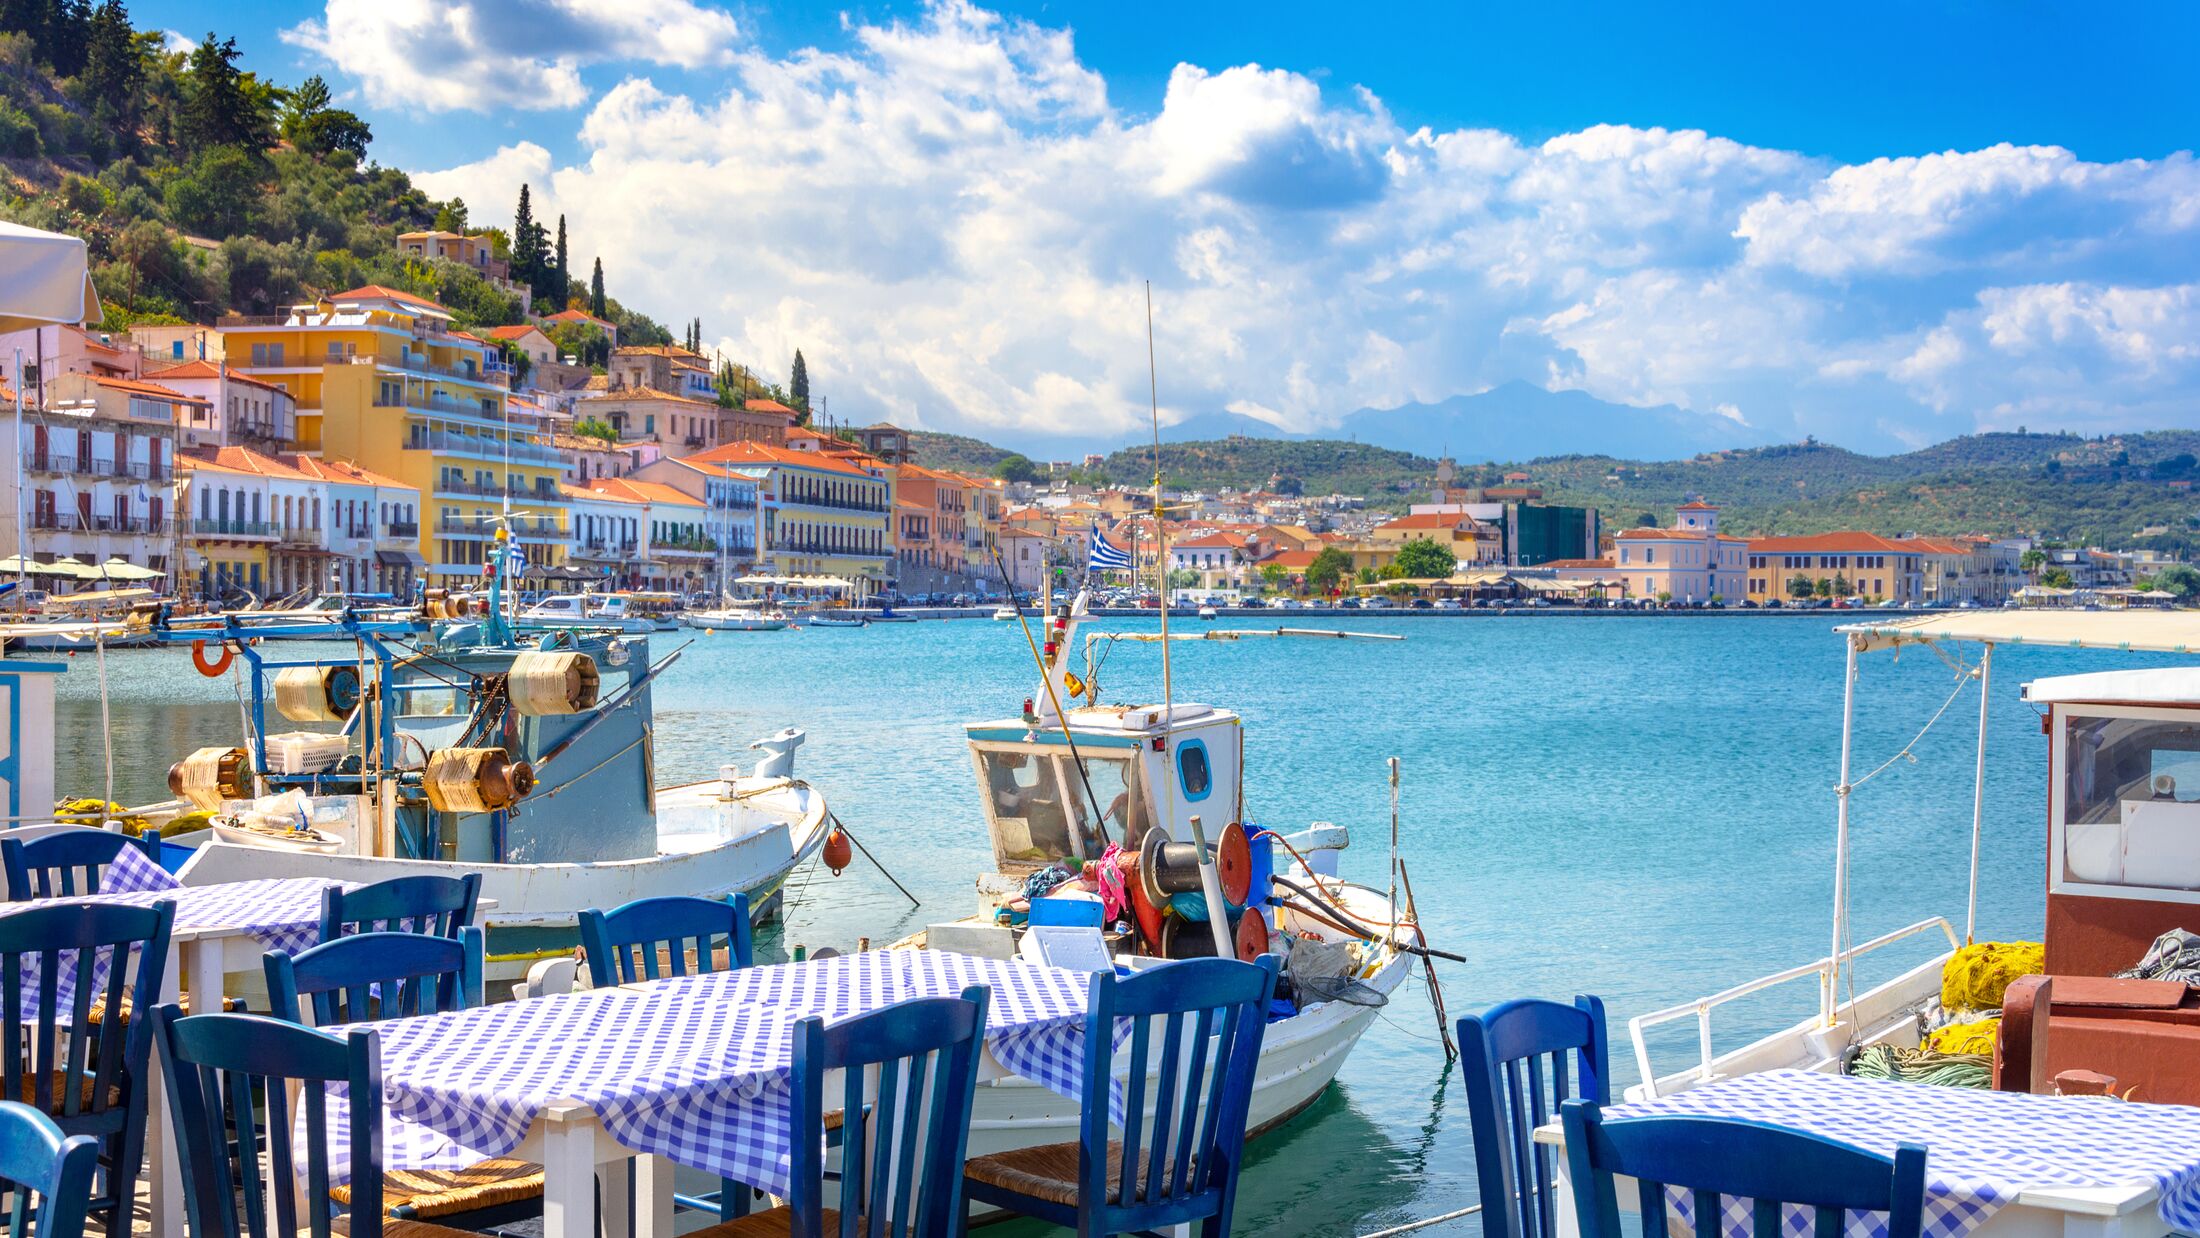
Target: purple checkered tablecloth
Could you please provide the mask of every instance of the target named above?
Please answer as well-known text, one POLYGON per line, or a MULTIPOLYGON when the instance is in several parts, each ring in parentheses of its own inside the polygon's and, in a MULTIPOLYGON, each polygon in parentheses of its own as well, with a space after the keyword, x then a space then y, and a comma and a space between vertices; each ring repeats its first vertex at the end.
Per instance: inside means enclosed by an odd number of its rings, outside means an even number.
MULTIPOLYGON (((549 1101, 566 1099, 589 1105, 620 1146, 781 1194, 788 1185, 792 1027, 804 1017, 842 1019, 919 996, 954 996, 973 983, 992 988, 988 1043, 1006 1066, 1067 1097, 1082 1096, 1083 973, 928 951, 876 951, 824 960, 664 980, 641 987, 563 995, 442 1015, 377 1022, 387 1121, 385 1163, 394 1169, 453 1169, 513 1152, 549 1101)), ((343 1104, 331 1104, 332 1125, 349 1123, 343 1104)))
MULTIPOLYGON (((1901 1142, 1915 1142, 1928 1148, 1924 1233, 1927 1238, 1961 1238, 2029 1188, 2155 1186, 2162 1192, 2158 1210, 2163 1223, 2187 1233, 2200 1232, 2200 1108, 1964 1089, 1785 1070, 1742 1076, 1655 1100, 1608 1107, 1605 1120, 1675 1114, 1747 1119, 1789 1127, 1890 1156, 1901 1142)), ((1747 1238, 1751 1232, 1749 1200, 1723 1199, 1722 1238, 1747 1238)), ((1850 1213, 1845 1219, 1846 1238, 1886 1238, 1885 1214, 1850 1213)), ((1800 1209, 1786 1209, 1783 1233, 1802 1238, 1811 1232, 1811 1218, 1800 1209)), ((1691 1228, 1695 1225, 1692 1202, 1682 1192, 1669 1192, 1669 1202, 1691 1228)))

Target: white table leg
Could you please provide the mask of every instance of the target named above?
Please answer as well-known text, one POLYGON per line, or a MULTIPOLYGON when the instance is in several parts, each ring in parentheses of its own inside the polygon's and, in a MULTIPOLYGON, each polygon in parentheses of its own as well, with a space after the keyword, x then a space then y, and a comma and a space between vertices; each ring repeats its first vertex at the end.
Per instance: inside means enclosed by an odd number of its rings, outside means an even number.
POLYGON ((559 1100, 545 1107, 541 1119, 545 1124, 542 1161, 545 1171, 543 1238, 594 1238, 596 1169, 594 1113, 588 1106, 559 1100))
POLYGON ((614 1159, 597 1165, 594 1170, 599 1188, 599 1216, 602 1238, 629 1238, 632 1229, 630 1225, 633 1169, 627 1159, 614 1159))
POLYGON ((673 1238, 673 1180, 675 1169, 672 1163, 660 1156, 641 1155, 634 1158, 635 1238, 673 1238))
MULTIPOLYGON (((153 1238, 185 1238, 184 1197, 174 1128, 170 1119, 166 1084, 157 1045, 149 1053, 146 1081, 147 1126, 146 1141, 148 1162, 150 1219, 153 1238)), ((171 947, 159 986, 160 1003, 176 1002, 180 993, 180 950, 171 947)), ((149 1017, 150 1012, 138 1012, 139 1017, 149 1017)))
POLYGON ((1562 1145, 1551 1150, 1553 1166, 1552 1184, 1554 1229, 1556 1238, 1580 1238, 1580 1227, 1575 1205, 1565 1149, 1562 1145))

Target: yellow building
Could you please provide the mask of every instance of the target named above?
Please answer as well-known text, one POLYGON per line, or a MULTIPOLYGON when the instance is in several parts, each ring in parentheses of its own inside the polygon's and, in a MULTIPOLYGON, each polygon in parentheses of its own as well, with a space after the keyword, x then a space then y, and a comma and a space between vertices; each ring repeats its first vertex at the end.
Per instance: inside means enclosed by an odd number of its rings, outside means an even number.
MULTIPOLYGON (((853 601, 877 592, 884 585, 895 545, 889 525, 893 489, 883 464, 751 442, 735 442, 685 459, 692 464, 717 466, 757 481, 759 496, 756 570, 764 575, 814 579, 822 576, 845 582, 844 596, 853 601)), ((658 481, 662 462, 635 472, 637 480, 658 481)))
POLYGON ((452 585, 479 579, 497 521, 508 508, 513 537, 533 567, 562 563, 566 541, 565 502, 558 486, 563 464, 545 417, 510 407, 511 370, 489 342, 450 327, 450 312, 426 299, 372 284, 296 307, 283 316, 225 318, 221 324, 229 364, 263 380, 283 385, 295 399, 299 450, 346 461, 420 489, 423 510, 416 537, 429 584, 452 585))

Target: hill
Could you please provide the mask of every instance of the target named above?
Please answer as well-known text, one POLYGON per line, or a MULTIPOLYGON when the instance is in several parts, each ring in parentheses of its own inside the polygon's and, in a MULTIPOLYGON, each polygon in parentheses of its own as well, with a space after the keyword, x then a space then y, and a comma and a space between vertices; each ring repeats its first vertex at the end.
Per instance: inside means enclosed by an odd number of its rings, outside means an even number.
POLYGON ((985 476, 1002 460, 1015 453, 972 437, 929 431, 910 431, 910 448, 916 462, 925 467, 985 476))
POLYGON ((1450 456, 1465 461, 1507 461, 1596 450, 1639 459, 1674 459, 1753 440, 1748 428, 1720 416, 1692 413, 1672 405, 1640 407, 1610 403, 1579 390, 1553 391, 1515 380, 1478 394, 1455 396, 1434 404, 1411 404, 1389 409, 1362 408, 1345 418, 1336 435, 1433 457, 1450 456))

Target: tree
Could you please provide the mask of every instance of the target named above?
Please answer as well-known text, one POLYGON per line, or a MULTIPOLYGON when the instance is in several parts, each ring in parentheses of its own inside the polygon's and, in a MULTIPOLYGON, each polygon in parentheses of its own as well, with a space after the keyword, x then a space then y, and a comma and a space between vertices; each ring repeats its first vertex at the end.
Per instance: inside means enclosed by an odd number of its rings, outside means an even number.
POLYGON ((1286 475, 1279 477, 1275 484, 1274 489, 1278 495, 1295 497, 1303 494, 1303 484, 1298 477, 1286 475))
POLYGON ((1258 570, 1264 585, 1271 590, 1280 590, 1288 574, 1281 564, 1270 562, 1261 565, 1258 570))
POLYGON ((1029 458, 1019 453, 1010 453, 995 464, 991 472, 992 477, 1011 483, 1034 483, 1041 477, 1040 470, 1029 458))
POLYGON ((2191 601, 2196 595, 2200 595, 2200 570, 2186 564, 2171 564, 2156 573, 2151 583, 2151 588, 2174 593, 2180 600, 2191 601))
POLYGON ((1643 528, 1653 528, 1658 527, 1658 518, 1654 512, 1644 511, 1639 514, 1636 521, 1636 527, 1643 528))
POLYGON ((2047 556, 2041 549, 2033 548, 2023 552, 2019 560, 2020 569, 2036 582, 2039 578, 2040 571, 2047 563, 2047 556))
POLYGON ((1200 573, 1189 569, 1177 569, 1168 573, 1167 582, 1171 589, 1185 589, 1198 587, 1201 582, 1200 573))
POLYGON ((540 230, 534 221, 530 185, 523 183, 515 210, 510 271, 514 282, 534 286, 538 281, 544 261, 540 230))
POLYGON ((91 102, 96 115, 101 108, 106 108, 111 127, 126 135, 126 149, 137 149, 136 132, 141 119, 145 61, 123 0, 105 0, 91 17, 87 43, 85 68, 81 78, 82 97, 91 102))
POLYGON ((85 69, 92 17, 89 0, 54 0, 48 7, 41 47, 56 77, 66 78, 78 76, 85 69))
POLYGON ((435 230, 466 235, 468 228, 468 211, 463 199, 455 197, 439 208, 433 225, 435 230))
POLYGON ((596 417, 586 417, 575 422, 572 433, 577 437, 594 439, 609 443, 616 441, 616 431, 607 423, 596 417))
POLYGON ((1831 588, 1834 596, 1846 598, 1857 592, 1857 590, 1849 579, 1843 574, 1837 573, 1832 582, 1831 588))
POLYGON ((1815 580, 1814 591, 1819 598, 1829 598, 1833 596, 1833 583, 1831 579, 1822 577, 1815 580))
POLYGON ((196 147, 235 146, 257 153, 269 145, 269 119, 255 85, 234 63, 239 55, 234 38, 219 40, 211 30, 203 41, 189 53, 186 63, 183 115, 184 136, 196 147))
POLYGON ((1355 576, 1359 584, 1375 584, 1379 576, 1373 566, 1359 568, 1355 576))
POLYGON ((2069 571, 2061 567, 2050 567, 2041 574, 2040 583, 2050 588, 2067 589, 2074 587, 2074 579, 2069 571))
POLYGON ((1305 574, 1305 580, 1310 587, 1326 593, 1336 588, 1343 576, 1351 570, 1350 556, 1335 546, 1325 546, 1312 560, 1305 574))
POLYGON ((561 307, 567 303, 570 291, 570 271, 568 263, 568 249, 565 216, 561 213, 558 218, 555 245, 555 271, 552 277, 551 301, 561 307))
POLYGON ((600 257, 595 259, 590 283, 589 306, 588 313, 598 318, 605 318, 607 311, 603 272, 600 257))
POLYGON ((244 232, 250 223, 253 207, 259 196, 260 165, 236 146, 217 146, 200 152, 163 190, 164 203, 169 220, 183 230, 223 239, 244 232))
POLYGON ((808 412, 810 399, 810 382, 805 359, 801 351, 797 349, 792 364, 789 385, 790 404, 798 410, 804 412, 808 412))
POLYGON ((1416 578, 1448 578, 1457 571, 1456 554, 1431 538, 1417 538, 1403 543, 1394 561, 1402 576, 1416 578))
POLYGON ((1795 573, 1786 583, 1785 590, 1790 597, 1798 600, 1807 599, 1813 596, 1816 591, 1813 581, 1807 576, 1801 573, 1795 573))
POLYGON ((355 164, 364 160, 373 133, 367 123, 352 112, 330 108, 332 95, 323 78, 314 74, 288 95, 280 124, 282 137, 300 150, 320 157, 342 152, 355 164))

